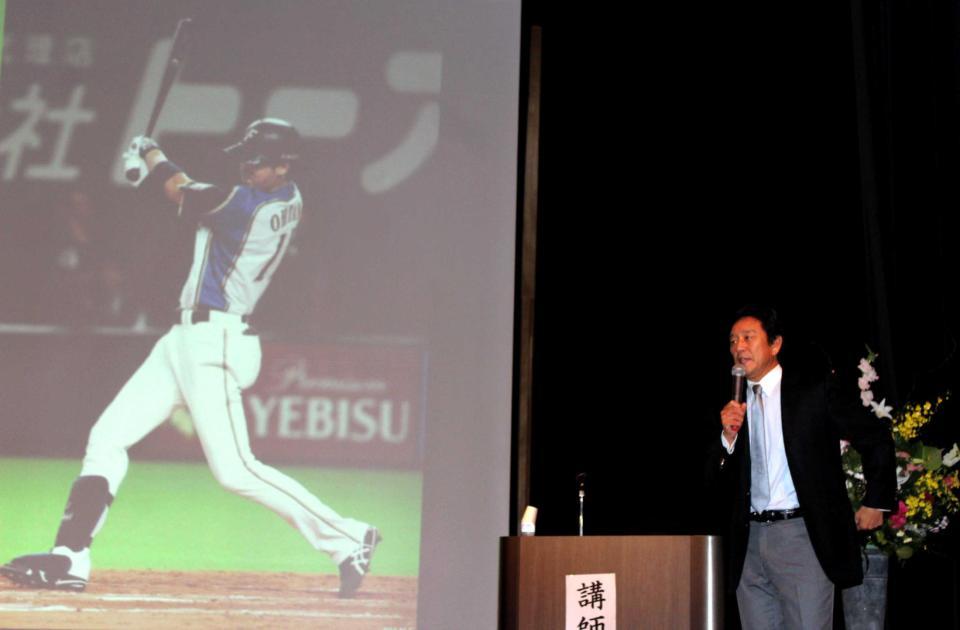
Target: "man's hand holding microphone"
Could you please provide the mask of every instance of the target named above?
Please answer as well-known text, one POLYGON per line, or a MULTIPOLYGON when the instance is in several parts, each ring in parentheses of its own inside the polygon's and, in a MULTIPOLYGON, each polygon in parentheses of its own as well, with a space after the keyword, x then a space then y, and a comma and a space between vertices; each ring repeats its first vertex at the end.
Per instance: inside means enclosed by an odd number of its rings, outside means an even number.
POLYGON ((746 408, 744 397, 745 369, 737 363, 731 370, 732 380, 732 398, 723 408, 720 412, 723 435, 728 444, 732 445, 736 438, 745 418, 746 408))

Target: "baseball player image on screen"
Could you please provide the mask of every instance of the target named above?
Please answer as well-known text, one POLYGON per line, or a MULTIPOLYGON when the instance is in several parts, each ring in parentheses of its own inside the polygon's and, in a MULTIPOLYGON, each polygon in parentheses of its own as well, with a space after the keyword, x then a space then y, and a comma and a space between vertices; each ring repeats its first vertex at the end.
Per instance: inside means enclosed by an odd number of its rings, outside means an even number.
POLYGON ((104 411, 90 432, 80 475, 73 484, 51 552, 19 556, 0 568, 0 572, 21 586, 83 591, 91 570, 90 546, 105 517, 129 466, 128 449, 164 422, 178 405, 188 407, 212 474, 224 488, 267 506, 290 523, 315 548, 329 554, 340 569, 340 597, 353 597, 370 567, 371 558, 381 538, 375 526, 339 515, 292 478, 256 460, 250 448, 240 392, 254 383, 260 370, 261 351, 259 338, 247 321, 283 258, 302 215, 302 198, 290 174, 297 157, 299 136, 294 127, 283 120, 268 118, 251 123, 241 141, 224 150, 241 164, 241 183, 229 190, 193 180, 166 157, 155 141, 142 135, 134 139, 123 157, 127 170, 141 169, 133 178, 140 194, 162 196, 177 205, 180 217, 197 223, 195 251, 191 269, 180 296, 178 321, 155 345, 150 354, 104 411))

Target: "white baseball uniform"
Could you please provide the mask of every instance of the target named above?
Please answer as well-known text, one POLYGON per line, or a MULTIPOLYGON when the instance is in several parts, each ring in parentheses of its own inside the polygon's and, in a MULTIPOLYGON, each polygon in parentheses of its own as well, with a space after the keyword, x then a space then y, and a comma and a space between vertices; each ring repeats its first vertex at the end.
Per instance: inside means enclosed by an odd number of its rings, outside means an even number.
POLYGON ((127 450, 167 419, 178 405, 188 407, 213 476, 228 490, 266 505, 293 525, 314 547, 325 552, 339 565, 362 543, 369 524, 339 515, 292 478, 258 461, 250 449, 241 391, 255 382, 260 368, 261 352, 259 338, 246 323, 288 247, 302 214, 302 200, 296 185, 290 182, 271 192, 240 184, 228 192, 211 185, 193 183, 185 187, 180 214, 198 217, 194 260, 180 297, 180 321, 158 340, 149 356, 119 392, 92 428, 80 476, 102 476, 108 480, 110 492, 115 496, 128 468, 127 450))

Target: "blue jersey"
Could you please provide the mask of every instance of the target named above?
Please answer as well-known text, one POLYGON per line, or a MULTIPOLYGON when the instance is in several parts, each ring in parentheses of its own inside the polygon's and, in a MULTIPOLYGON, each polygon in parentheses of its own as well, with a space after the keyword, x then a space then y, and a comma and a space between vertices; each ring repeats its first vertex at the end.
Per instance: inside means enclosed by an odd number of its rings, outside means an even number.
POLYGON ((222 189, 206 184, 192 183, 183 188, 184 194, 180 213, 196 215, 199 220, 192 267, 180 296, 180 309, 210 308, 240 315, 250 315, 287 250, 302 213, 302 198, 295 184, 291 182, 269 192, 238 184, 226 196, 222 189))

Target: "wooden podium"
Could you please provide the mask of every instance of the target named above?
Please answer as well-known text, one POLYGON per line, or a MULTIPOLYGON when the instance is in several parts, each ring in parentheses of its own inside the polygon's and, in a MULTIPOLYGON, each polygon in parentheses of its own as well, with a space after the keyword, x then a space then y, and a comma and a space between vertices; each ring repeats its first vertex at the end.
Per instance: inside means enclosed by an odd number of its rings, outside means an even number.
POLYGON ((610 536, 560 537, 525 536, 501 538, 500 630, 517 630, 562 629, 565 621, 565 576, 573 574, 616 573, 618 627, 622 629, 669 628, 673 630, 696 629, 719 629, 723 625, 720 539, 714 536, 610 536))

